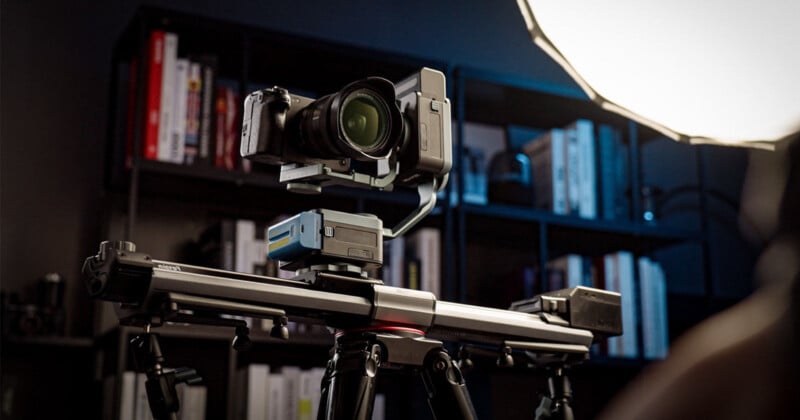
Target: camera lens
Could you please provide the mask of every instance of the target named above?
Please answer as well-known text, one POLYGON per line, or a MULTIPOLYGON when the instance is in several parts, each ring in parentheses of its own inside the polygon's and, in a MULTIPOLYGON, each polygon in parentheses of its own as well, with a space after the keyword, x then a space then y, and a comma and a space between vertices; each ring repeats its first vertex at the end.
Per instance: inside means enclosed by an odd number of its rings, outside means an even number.
POLYGON ((370 78, 352 83, 336 93, 318 99, 303 110, 300 123, 301 127, 301 147, 309 154, 320 158, 335 159, 346 157, 362 161, 373 161, 386 158, 402 139, 403 120, 395 98, 394 85, 386 79, 378 78, 370 78))
POLYGON ((380 141, 386 141, 386 127, 388 119, 386 105, 367 91, 361 90, 352 93, 345 98, 340 115, 340 124, 346 140, 364 149, 373 149, 380 146, 380 141))

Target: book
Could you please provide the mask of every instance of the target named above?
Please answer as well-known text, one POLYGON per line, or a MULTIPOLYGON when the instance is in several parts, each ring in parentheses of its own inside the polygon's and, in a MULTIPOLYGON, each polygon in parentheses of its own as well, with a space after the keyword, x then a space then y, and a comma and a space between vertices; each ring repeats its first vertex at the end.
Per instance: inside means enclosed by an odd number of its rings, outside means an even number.
POLYGON ((283 366, 281 369, 281 374, 284 380, 285 396, 283 400, 286 407, 285 411, 287 419, 297 419, 299 411, 300 375, 301 369, 296 366, 283 366))
POLYGON ((373 409, 372 420, 384 420, 386 416, 386 396, 383 394, 378 394, 376 393, 373 405, 373 409))
POLYGON ((159 110, 158 143, 158 160, 170 162, 173 161, 173 148, 171 147, 173 135, 173 104, 175 93, 175 89, 177 66, 178 35, 171 33, 165 33, 164 36, 161 81, 161 88, 159 110))
POLYGON ((597 129, 597 133, 599 168, 598 172, 600 196, 600 214, 603 219, 608 220, 614 220, 618 218, 617 209, 617 204, 616 161, 616 142, 617 135, 613 127, 605 124, 600 124, 597 129))
POLYGON ((169 161, 173 163, 182 164, 184 161, 186 137, 187 107, 188 98, 189 60, 177 58, 175 62, 174 84, 172 94, 173 102, 172 104, 170 128, 171 132, 169 143, 169 161))
POLYGON ((202 64, 197 62, 191 61, 188 68, 185 124, 184 151, 184 163, 188 165, 193 165, 197 159, 199 154, 200 130, 202 91, 202 64))
POLYGON ((189 385, 182 385, 179 399, 180 403, 180 410, 178 414, 178 420, 205 420, 206 414, 207 387, 199 385, 187 386, 189 385))
POLYGON ((145 373, 136 373, 135 378, 135 388, 134 411, 134 420, 153 420, 152 412, 149 405, 146 389, 146 383, 147 379, 145 373))
POLYGON ((506 146, 506 133, 503 127, 464 121, 463 128, 463 133, 460 137, 463 141, 464 154, 462 162, 465 166, 463 185, 463 199, 465 203, 485 205, 488 203, 488 167, 493 156, 505 150, 506 146))
POLYGON ((668 340, 666 294, 666 288, 664 272, 660 265, 646 257, 642 257, 638 261, 640 288, 640 299, 642 330, 643 356, 648 359, 658 359, 666 357, 668 349, 668 340))
POLYGON ((583 218, 593 219, 597 218, 597 193, 596 170, 596 157, 594 131, 594 126, 593 121, 582 119, 576 121, 566 128, 567 131, 574 133, 577 149, 577 182, 578 215, 583 218))
POLYGON ((270 369, 269 365, 263 364, 251 364, 243 369, 243 373, 246 377, 246 420, 267 420, 269 401, 269 395, 268 382, 270 374, 270 369))
POLYGON ((313 407, 314 399, 315 387, 313 383, 313 376, 310 370, 302 370, 299 375, 299 379, 297 409, 298 410, 297 417, 298 420, 315 420, 313 407))
POLYGON ((535 201, 537 207, 549 210, 556 214, 564 215, 568 212, 565 166, 564 130, 555 128, 545 133, 541 136, 525 144, 522 149, 530 158, 534 173, 535 201))
POLYGON ((439 230, 434 228, 421 228, 406 238, 408 254, 419 261, 419 289, 431 292, 438 297, 441 296, 441 234, 439 230))
MULTIPOLYGON (((136 372, 129 371, 125 371, 122 375, 120 382, 119 416, 118 417, 119 420, 134 420, 137 403, 137 376, 136 372)), ((108 396, 109 398, 109 403, 113 402, 113 385, 111 388, 112 394, 108 396)), ((112 385, 116 377, 110 375, 107 379, 109 379, 112 385)))
POLYGON ((268 392, 269 392, 268 400, 272 402, 267 407, 268 413, 267 420, 286 420, 291 418, 288 413, 287 392, 285 379, 282 373, 270 373, 268 380, 269 382, 268 392))
POLYGON ((564 129, 565 138, 564 142, 565 150, 564 154, 565 164, 565 168, 567 207, 567 214, 576 215, 580 214, 581 196, 581 190, 582 188, 580 176, 580 149, 578 137, 578 131, 574 124, 565 128, 564 129))
POLYGON ((395 287, 403 287, 405 263, 405 236, 401 236, 388 240, 384 241, 384 263, 382 269, 382 281, 387 285, 395 287))
POLYGON ((608 338, 608 355, 615 357, 634 358, 638 357, 638 332, 637 328, 638 320, 636 304, 636 291, 634 279, 635 262, 632 253, 627 251, 620 251, 607 255, 605 261, 605 278, 607 290, 619 292, 621 296, 621 303, 623 330, 622 336, 608 338))
POLYGON ((311 396, 312 404, 312 419, 317 419, 321 404, 326 404, 327 402, 321 401, 321 386, 326 370, 324 367, 315 367, 310 370, 311 377, 310 382, 312 392, 311 396))
POLYGON ((157 30, 151 32, 149 37, 147 70, 146 114, 143 140, 142 144, 143 148, 143 155, 145 159, 155 160, 158 159, 159 144, 159 137, 161 122, 161 100, 163 69, 164 48, 165 32, 157 30))
POLYGON ((204 56, 197 59, 202 63, 201 100, 200 122, 199 133, 199 146, 197 163, 205 165, 212 165, 215 148, 214 150, 214 144, 215 100, 215 92, 216 60, 212 57, 204 56))

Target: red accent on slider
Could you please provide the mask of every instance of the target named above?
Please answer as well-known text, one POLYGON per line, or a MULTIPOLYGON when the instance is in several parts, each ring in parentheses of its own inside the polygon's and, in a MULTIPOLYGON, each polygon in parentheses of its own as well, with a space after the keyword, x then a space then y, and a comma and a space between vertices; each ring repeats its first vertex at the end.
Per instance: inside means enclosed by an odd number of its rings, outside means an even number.
POLYGON ((367 332, 403 332, 417 334, 425 337, 424 331, 418 329, 406 327, 394 326, 373 326, 371 327, 359 328, 355 329, 343 330, 339 330, 334 336, 338 338, 342 335, 350 333, 367 332))

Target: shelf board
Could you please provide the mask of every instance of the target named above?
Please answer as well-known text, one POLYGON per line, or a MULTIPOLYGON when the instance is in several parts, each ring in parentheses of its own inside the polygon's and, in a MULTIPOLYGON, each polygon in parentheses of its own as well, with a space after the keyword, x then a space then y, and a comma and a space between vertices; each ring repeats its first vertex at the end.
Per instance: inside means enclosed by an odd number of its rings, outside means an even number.
MULTIPOLYGON (((221 341, 231 341, 234 336, 234 329, 230 327, 223 327, 199 325, 186 325, 166 324, 152 330, 153 332, 165 337, 184 339, 195 339, 221 341)), ((334 341, 333 335, 290 333, 290 340, 283 340, 270 337, 266 331, 257 330, 253 330, 250 334, 251 341, 255 343, 268 343, 274 345, 328 346, 332 346, 334 341)), ((142 328, 123 326, 119 329, 126 334, 136 334, 142 332, 142 328)))
MULTIPOLYGON (((286 191, 286 187, 278 181, 278 173, 230 171, 212 167, 192 166, 142 159, 139 164, 141 175, 159 177, 161 181, 166 181, 165 176, 174 181, 178 180, 206 182, 217 184, 217 186, 246 187, 253 187, 259 189, 272 190, 282 193, 286 191)), ((416 192, 409 189, 398 189, 392 192, 386 192, 368 189, 342 187, 341 185, 323 188, 322 197, 327 196, 342 198, 354 198, 401 205, 416 206, 419 201, 416 192)), ((179 188, 178 184, 172 188, 179 188)))
POLYGON ((536 223, 542 223, 553 226, 590 231, 601 233, 611 233, 637 237, 672 241, 699 240, 701 234, 691 231, 661 226, 640 224, 629 221, 592 219, 585 219, 580 217, 559 215, 544 210, 506 205, 492 204, 484 206, 480 205, 464 204, 463 208, 466 214, 536 223))
POLYGON ((8 344, 21 345, 51 346, 56 347, 87 348, 91 348, 94 343, 94 339, 87 337, 71 337, 49 336, 16 337, 11 336, 7 337, 3 337, 3 342, 8 344))
POLYGON ((213 167, 193 166, 143 159, 139 163, 140 172, 144 173, 191 178, 197 180, 202 180, 229 183, 237 185, 248 185, 267 188, 279 188, 281 187, 275 175, 266 173, 256 172, 247 173, 240 171, 229 171, 213 167))

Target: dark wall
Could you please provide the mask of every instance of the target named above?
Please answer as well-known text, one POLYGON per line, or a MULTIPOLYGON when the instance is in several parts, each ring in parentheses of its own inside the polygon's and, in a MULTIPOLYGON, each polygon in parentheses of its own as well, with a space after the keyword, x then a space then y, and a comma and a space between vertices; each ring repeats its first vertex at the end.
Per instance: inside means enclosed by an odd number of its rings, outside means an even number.
MULTIPOLYGON (((73 309, 89 305, 78 279, 81 260, 94 250, 101 234, 102 182, 112 44, 142 2, 129 0, 29 1, 3 0, 0 10, 1 113, 0 136, 0 281, 4 289, 23 290, 44 272, 59 271, 69 279, 67 298, 73 309)), ((531 43, 515 0, 493 1, 364 0, 343 2, 322 1, 273 1, 239 0, 218 1, 162 0, 152 4, 282 31, 434 59, 456 65, 464 65, 526 76, 557 85, 573 86, 565 74, 531 43)), ((72 332, 89 332, 88 310, 70 310, 72 332)), ((742 173, 740 164, 723 170, 742 173)))

